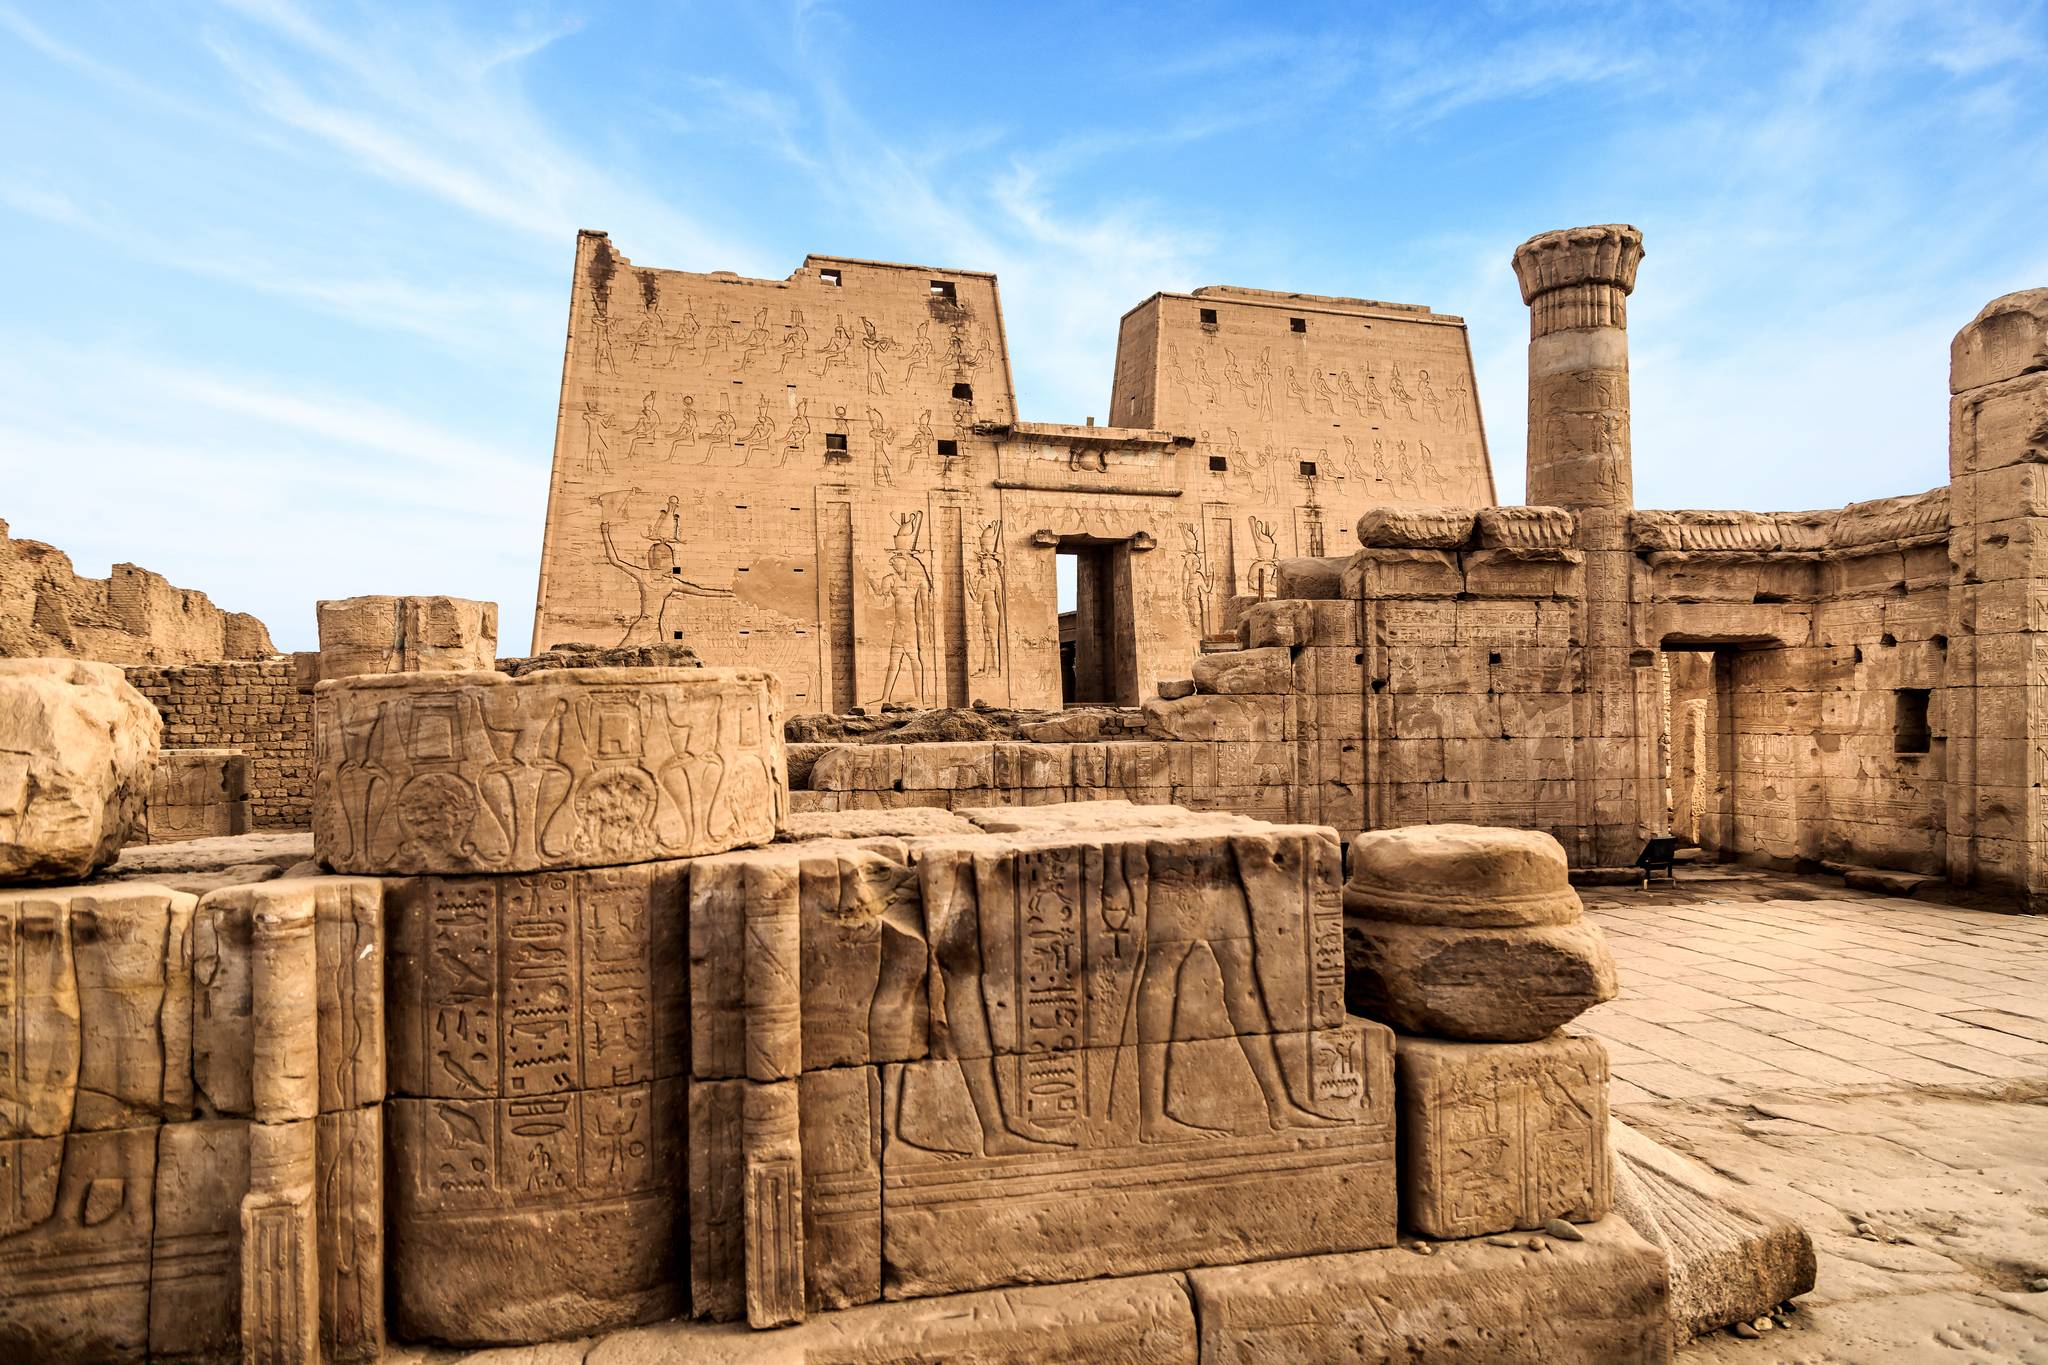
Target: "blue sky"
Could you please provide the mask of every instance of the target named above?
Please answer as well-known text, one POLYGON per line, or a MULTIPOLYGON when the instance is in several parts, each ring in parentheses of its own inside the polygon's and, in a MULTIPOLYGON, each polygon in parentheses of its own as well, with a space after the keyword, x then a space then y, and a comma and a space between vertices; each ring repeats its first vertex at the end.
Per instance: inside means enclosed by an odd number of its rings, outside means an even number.
POLYGON ((1639 505, 1797 508, 1921 490, 1945 480, 1947 340, 1992 296, 2048 282, 2048 24, 2040 3, 1382 5, 554 4, 303 6, 280 0, 0 3, 0 519, 68 551, 89 574, 132 560, 265 619, 282 648, 311 647, 314 599, 371 592, 443 592, 501 602, 506 653, 524 650, 530 620, 576 228, 602 228, 639 264, 783 277, 810 250, 999 272, 1023 416, 1068 421, 1106 410, 1117 316, 1152 291, 1229 283, 1418 302, 1468 318, 1502 500, 1522 493, 1525 316, 1507 262, 1515 244, 1542 229, 1621 219, 1643 228, 1649 250, 1631 312, 1639 505))

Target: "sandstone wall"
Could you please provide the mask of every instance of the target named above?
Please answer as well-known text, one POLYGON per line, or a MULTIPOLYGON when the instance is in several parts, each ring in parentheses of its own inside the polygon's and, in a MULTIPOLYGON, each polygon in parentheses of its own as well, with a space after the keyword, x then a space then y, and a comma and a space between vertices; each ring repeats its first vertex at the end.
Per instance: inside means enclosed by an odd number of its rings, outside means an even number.
POLYGON ((1931 493, 1812 513, 1652 512, 1635 514, 1640 600, 1648 604, 1640 642, 1656 648, 1714 648, 1712 660, 1679 655, 1668 716, 1675 829, 1716 852, 1785 864, 1804 859, 1939 873, 1946 857, 1949 566, 1946 490, 1931 493))
POLYGON ((996 280, 989 274, 811 256, 785 281, 637 268, 597 233, 579 238, 535 629, 535 645, 687 643, 709 664, 762 666, 782 677, 793 714, 865 706, 1059 705, 1056 554, 1078 548, 1109 556, 1129 639, 1107 700, 1131 703, 1183 668, 1202 638, 1228 636, 1227 604, 1240 593, 1270 598, 1280 559, 1347 552, 1357 515, 1372 505, 1493 496, 1462 321, 1415 307, 1226 290, 1155 298, 1126 321, 1117 385, 1145 385, 1168 429, 1018 422, 996 280), (1209 330, 1195 320, 1205 306, 1223 315, 1209 330))
POLYGON ((115 564, 108 579, 91 579, 77 575, 67 554, 42 542, 10 538, 5 521, 0 521, 0 657, 75 657, 122 664, 171 664, 203 660, 264 658, 275 652, 264 625, 252 615, 221 610, 202 592, 174 587, 162 576, 132 564, 115 564))
POLYGON ((303 829, 311 827, 311 697, 299 690, 294 663, 289 658, 128 668, 128 680, 162 712, 166 749, 217 748, 241 750, 248 758, 247 797, 251 829, 303 829))

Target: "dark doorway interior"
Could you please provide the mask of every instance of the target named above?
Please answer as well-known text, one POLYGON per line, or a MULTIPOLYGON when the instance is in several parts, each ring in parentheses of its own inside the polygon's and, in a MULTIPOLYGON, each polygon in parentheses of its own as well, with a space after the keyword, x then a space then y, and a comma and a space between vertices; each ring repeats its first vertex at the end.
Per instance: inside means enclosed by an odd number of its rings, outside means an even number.
POLYGON ((1063 537, 1057 552, 1072 559, 1076 594, 1072 628, 1071 669, 1065 666, 1069 650, 1062 639, 1062 688, 1064 704, 1138 704, 1129 542, 1121 540, 1101 540, 1085 537, 1063 537))

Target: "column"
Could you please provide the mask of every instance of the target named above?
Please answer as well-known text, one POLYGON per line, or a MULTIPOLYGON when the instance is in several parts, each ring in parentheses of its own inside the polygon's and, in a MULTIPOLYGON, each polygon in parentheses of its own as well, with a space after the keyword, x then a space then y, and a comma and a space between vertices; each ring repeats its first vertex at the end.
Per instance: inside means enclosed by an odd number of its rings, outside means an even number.
POLYGON ((1632 660, 1629 523, 1633 502, 1631 463, 1626 305, 1644 249, 1634 226, 1611 224, 1548 232, 1529 239, 1515 251, 1513 263, 1531 319, 1526 503, 1570 508, 1577 518, 1575 546, 1585 555, 1585 588, 1577 637, 1583 660, 1575 719, 1574 771, 1580 830, 1572 861, 1584 867, 1631 864, 1652 825, 1641 804, 1654 788, 1654 754, 1642 739, 1657 732, 1644 713, 1654 706, 1654 675, 1647 652, 1632 660))

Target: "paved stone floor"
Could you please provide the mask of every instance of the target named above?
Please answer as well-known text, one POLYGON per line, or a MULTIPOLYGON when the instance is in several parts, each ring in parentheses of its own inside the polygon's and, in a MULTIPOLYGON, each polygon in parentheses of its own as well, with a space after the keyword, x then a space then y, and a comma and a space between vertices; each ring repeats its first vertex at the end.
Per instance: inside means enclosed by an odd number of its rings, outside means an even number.
POLYGON ((1688 1347, 1682 1361, 1863 1365, 1867 1362, 2048 1362, 2048 1277, 2048 921, 1853 892, 1832 881, 1698 868, 1671 887, 1587 890, 1588 912, 1607 932, 1622 973, 1622 996, 1579 1021, 1611 1046, 1617 1111, 1627 1121, 1738 1182, 1806 1226, 1819 1254, 1819 1284, 1783 1326, 1749 1342, 1719 1333, 1688 1347))
POLYGON ((1616 1106, 1662 1099, 1697 1099, 1767 1090, 1969 1085, 2048 1076, 2048 916, 2016 916, 1853 892, 1832 881, 1704 869, 1684 871, 1675 887, 1587 889, 1587 910, 1607 934, 1621 972, 1621 996, 1579 1021, 1610 1045, 1616 1106))

